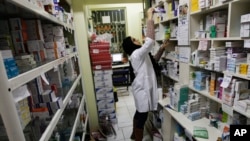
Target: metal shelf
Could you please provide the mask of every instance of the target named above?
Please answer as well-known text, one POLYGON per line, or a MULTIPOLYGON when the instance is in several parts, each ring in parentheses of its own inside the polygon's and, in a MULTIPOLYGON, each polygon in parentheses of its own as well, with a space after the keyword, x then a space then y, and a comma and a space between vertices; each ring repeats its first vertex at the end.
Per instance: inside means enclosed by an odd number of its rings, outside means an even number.
POLYGON ((54 129, 58 122, 58 121, 67 105, 76 87, 82 76, 81 74, 80 74, 75 81, 67 94, 67 95, 63 101, 63 105, 61 109, 57 110, 57 111, 53 117, 53 118, 50 122, 50 123, 47 127, 40 139, 39 141, 47 141, 49 140, 54 129))
POLYGON ((73 53, 69 55, 66 55, 65 57, 55 60, 43 65, 31 70, 21 74, 13 78, 9 79, 10 88, 12 91, 17 88, 23 85, 37 77, 46 72, 63 63, 77 54, 78 53, 73 53))
POLYGON ((210 123, 209 119, 203 118, 198 120, 192 121, 188 119, 185 115, 181 113, 165 107, 165 106, 170 104, 170 98, 168 97, 164 99, 160 101, 159 100, 159 104, 163 107, 164 110, 168 110, 167 111, 171 117, 175 119, 178 123, 190 133, 192 134, 193 133, 193 129, 195 126, 206 127, 206 128, 208 131, 209 138, 208 139, 198 138, 194 138, 198 141, 205 141, 216 140, 218 136, 219 137, 220 137, 222 133, 220 130, 215 128, 216 127, 209 126, 210 124, 208 123, 210 123))
POLYGON ((250 80, 250 76, 249 78, 247 75, 238 74, 225 71, 224 70, 224 74, 229 75, 233 75, 231 76, 237 77, 243 79, 250 80))
POLYGON ((248 118, 250 118, 250 113, 244 112, 246 111, 241 111, 241 110, 233 106, 233 110, 247 117, 248 118))
MULTIPOLYGON (((65 29, 67 29, 72 32, 74 30, 73 25, 70 25, 63 22, 59 20, 54 16, 48 13, 43 9, 36 6, 27 0, 9 0, 8 2, 12 3, 25 9, 41 17, 54 23, 56 23, 60 25, 64 26, 65 29)), ((66 0, 68 1, 70 0, 66 0)))
POLYGON ((197 11, 190 13, 191 17, 193 15, 197 15, 204 14, 219 10, 228 8, 229 3, 228 5, 228 3, 224 3, 222 4, 213 6, 207 7, 209 8, 200 9, 197 11))

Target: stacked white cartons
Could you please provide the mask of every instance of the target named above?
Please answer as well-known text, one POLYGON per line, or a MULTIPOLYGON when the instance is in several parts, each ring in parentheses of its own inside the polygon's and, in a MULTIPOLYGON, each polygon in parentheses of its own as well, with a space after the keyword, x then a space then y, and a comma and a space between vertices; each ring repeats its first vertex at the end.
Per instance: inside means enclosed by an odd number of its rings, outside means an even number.
POLYGON ((246 112, 250 109, 249 105, 250 107, 249 98, 250 94, 248 93, 250 92, 248 88, 249 82, 247 81, 237 81, 235 87, 235 92, 234 107, 244 112, 246 112))
POLYGON ((115 109, 115 104, 113 91, 112 74, 113 73, 112 70, 96 70, 94 73, 94 79, 96 95, 97 106, 98 108, 98 113, 99 117, 105 116, 108 115, 110 119, 113 123, 117 123, 117 121, 115 109))
POLYGON ((37 62, 41 62, 45 60, 47 55, 46 56, 46 51, 44 47, 44 40, 42 28, 41 21, 39 20, 26 20, 25 22, 27 26, 27 37, 28 39, 27 44, 27 48, 29 53, 34 55, 34 58, 37 62))
POLYGON ((216 37, 218 38, 222 37, 226 37, 226 27, 227 13, 224 11, 217 11, 219 12, 214 12, 213 14, 213 18, 212 22, 214 26, 215 24, 216 30, 216 37))
POLYGON ((65 50, 65 46, 66 46, 64 37, 63 26, 54 26, 53 28, 54 42, 58 43, 57 44, 58 49, 60 53, 60 57, 64 57, 66 53, 65 50))
POLYGON ((15 52, 15 54, 26 53, 27 53, 25 49, 25 44, 27 40, 27 26, 25 22, 25 21, 20 18, 13 18, 9 19, 10 26, 12 38, 14 46, 15 52))
POLYGON ((237 66, 237 65, 241 63, 245 63, 247 60, 246 56, 242 56, 238 58, 230 56, 229 54, 227 57, 227 71, 229 72, 236 73, 237 71, 236 72, 237 66))
POLYGON ((217 71, 222 72, 226 70, 227 66, 227 56, 217 56, 219 57, 215 57, 214 70, 217 71))
POLYGON ((41 21, 39 20, 25 20, 27 27, 27 32, 28 40, 39 40, 44 41, 43 33, 42 28, 41 21))
POLYGON ((188 107, 187 105, 188 109, 187 107, 188 119, 190 119, 192 121, 199 119, 200 119, 199 102, 198 104, 198 101, 196 99, 192 99, 188 101, 188 107))
POLYGON ((15 56, 16 63, 19 69, 23 70, 28 69, 35 67, 37 63, 36 62, 34 59, 34 58, 33 54, 27 54, 25 55, 21 55, 15 56))
POLYGON ((63 27, 61 26, 54 26, 50 24, 47 24, 42 26, 43 28, 43 32, 45 44, 47 58, 50 59, 57 59, 62 57, 65 56, 65 43, 64 38, 63 27))
POLYGON ((170 37, 172 38, 176 38, 177 36, 178 27, 176 23, 170 23, 170 31, 171 29, 170 37))
MULTIPOLYGON (((241 15, 241 21, 240 36, 243 37, 250 37, 250 14, 249 13, 247 14, 241 15)), ((244 46, 246 47, 250 47, 250 46, 246 45, 248 46, 244 46)))
POLYGON ((28 99, 27 98, 23 98, 25 99, 19 101, 19 102, 16 103, 16 106, 18 114, 21 124, 22 128, 24 129, 29 122, 31 121, 31 117, 30 110, 28 103, 28 99))
POLYGON ((222 100, 223 103, 229 106, 233 106, 234 102, 235 94, 235 85, 237 81, 237 79, 232 79, 228 87, 223 89, 222 100))
POLYGON ((216 48, 210 48, 210 62, 214 64, 214 66, 213 70, 220 71, 224 71, 226 68, 226 52, 225 47, 218 47, 216 48))

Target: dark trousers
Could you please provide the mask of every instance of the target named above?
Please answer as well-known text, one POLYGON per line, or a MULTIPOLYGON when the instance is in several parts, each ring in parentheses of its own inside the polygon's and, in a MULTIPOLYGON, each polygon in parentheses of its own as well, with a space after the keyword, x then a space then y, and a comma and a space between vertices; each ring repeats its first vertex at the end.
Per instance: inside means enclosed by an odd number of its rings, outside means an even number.
POLYGON ((136 128, 143 129, 148 116, 148 112, 145 112, 141 113, 137 111, 136 110, 134 117, 134 121, 137 121, 136 128))

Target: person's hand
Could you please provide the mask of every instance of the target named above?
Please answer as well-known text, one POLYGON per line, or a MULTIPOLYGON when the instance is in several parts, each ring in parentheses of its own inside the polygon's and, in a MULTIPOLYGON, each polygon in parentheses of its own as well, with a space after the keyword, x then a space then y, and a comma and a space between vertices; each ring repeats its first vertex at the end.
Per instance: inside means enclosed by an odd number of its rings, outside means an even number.
POLYGON ((152 8, 152 7, 148 9, 147 12, 147 17, 150 21, 153 17, 153 14, 154 8, 152 8))
POLYGON ((164 40, 162 45, 160 46, 165 49, 169 46, 170 43, 169 40, 164 40))

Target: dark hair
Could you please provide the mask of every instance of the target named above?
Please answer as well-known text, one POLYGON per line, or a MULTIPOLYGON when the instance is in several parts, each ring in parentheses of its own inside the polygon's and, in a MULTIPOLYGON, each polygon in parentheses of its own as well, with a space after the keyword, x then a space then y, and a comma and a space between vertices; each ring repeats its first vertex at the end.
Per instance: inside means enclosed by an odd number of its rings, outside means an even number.
POLYGON ((126 54, 130 55, 134 52, 133 51, 141 47, 140 45, 137 45, 133 43, 131 37, 129 36, 127 37, 123 40, 123 41, 122 45, 123 49, 126 54))

